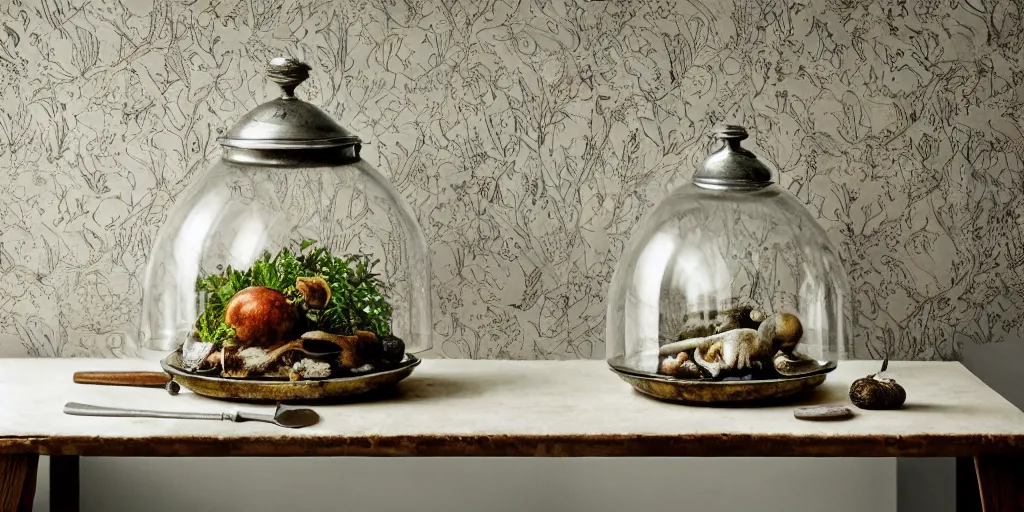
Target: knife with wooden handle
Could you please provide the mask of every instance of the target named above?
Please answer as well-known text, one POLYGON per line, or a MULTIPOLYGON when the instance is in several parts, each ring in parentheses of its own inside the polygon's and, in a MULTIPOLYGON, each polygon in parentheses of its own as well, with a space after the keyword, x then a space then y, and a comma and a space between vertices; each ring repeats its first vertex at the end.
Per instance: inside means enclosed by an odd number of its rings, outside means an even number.
POLYGON ((130 371, 126 372, 74 372, 73 379, 75 383, 86 384, 143 387, 165 387, 172 378, 167 374, 160 372, 130 371))

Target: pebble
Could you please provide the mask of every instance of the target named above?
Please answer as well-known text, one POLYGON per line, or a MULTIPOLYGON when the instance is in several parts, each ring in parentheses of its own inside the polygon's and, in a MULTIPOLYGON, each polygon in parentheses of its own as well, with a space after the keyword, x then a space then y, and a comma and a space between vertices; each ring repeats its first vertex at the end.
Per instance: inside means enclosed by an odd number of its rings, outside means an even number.
POLYGON ((849 408, 839 405, 820 405, 814 406, 799 407, 794 410, 794 416, 798 419, 809 420, 813 421, 818 420, 830 420, 847 419, 853 416, 853 412, 849 408))

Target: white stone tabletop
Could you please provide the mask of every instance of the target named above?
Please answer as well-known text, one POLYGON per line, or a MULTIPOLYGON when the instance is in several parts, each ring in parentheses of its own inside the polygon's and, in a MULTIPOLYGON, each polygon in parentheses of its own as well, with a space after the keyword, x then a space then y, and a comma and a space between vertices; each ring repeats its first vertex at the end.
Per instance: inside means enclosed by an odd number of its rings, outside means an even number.
POLYGON ((136 388, 72 383, 73 372, 159 370, 157 361, 125 359, 0 359, 0 453, 183 456, 287 455, 516 456, 963 456, 987 453, 1024 452, 1024 415, 957 362, 891 362, 887 374, 905 387, 908 397, 901 411, 865 411, 851 405, 847 394, 851 381, 879 370, 878 361, 843 361, 818 389, 792 402, 764 407, 725 407, 691 406, 662 402, 640 395, 608 369, 604 361, 425 360, 388 399, 335 405, 312 405, 322 418, 316 426, 294 430, 263 423, 198 420, 66 416, 61 410, 66 402, 172 411, 218 412, 237 410, 270 413, 274 406, 231 403, 197 396, 184 389, 176 397, 159 388, 136 388), (811 404, 845 404, 856 412, 850 420, 815 423, 794 418, 794 407, 811 404))

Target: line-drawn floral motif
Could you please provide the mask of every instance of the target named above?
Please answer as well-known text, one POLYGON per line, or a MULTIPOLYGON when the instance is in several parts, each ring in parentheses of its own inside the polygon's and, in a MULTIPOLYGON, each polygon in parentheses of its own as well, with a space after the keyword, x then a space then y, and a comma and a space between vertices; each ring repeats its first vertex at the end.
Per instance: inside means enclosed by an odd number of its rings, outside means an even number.
POLYGON ((1024 6, 1012 0, 935 1, 621 0, 261 0, 206 2, 163 0, 11 0, 0 10, 0 353, 42 356, 123 355, 130 353, 141 300, 140 276, 157 227, 175 198, 218 155, 217 136, 239 116, 274 93, 261 73, 269 57, 288 52, 314 66, 301 92, 368 141, 363 154, 386 174, 418 212, 432 250, 435 292, 435 356, 486 358, 591 358, 603 355, 604 295, 622 248, 644 214, 674 186, 684 182, 710 147, 709 129, 722 120, 745 124, 758 151, 779 170, 779 180, 818 218, 840 250, 854 287, 856 357, 955 358, 962 343, 987 343, 1024 336, 1024 6))

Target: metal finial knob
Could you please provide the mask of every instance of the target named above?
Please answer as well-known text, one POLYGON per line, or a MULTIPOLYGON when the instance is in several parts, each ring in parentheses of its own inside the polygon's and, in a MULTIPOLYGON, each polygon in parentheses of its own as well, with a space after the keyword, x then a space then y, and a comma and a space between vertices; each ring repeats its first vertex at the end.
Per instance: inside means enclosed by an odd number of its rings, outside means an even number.
POLYGON ((300 61, 291 57, 276 57, 269 62, 267 69, 267 74, 269 78, 281 87, 285 98, 293 98, 295 88, 309 77, 309 71, 311 67, 300 61))
POLYGON ((699 186, 723 190, 748 190, 762 188, 772 183, 771 171, 757 156, 740 146, 740 142, 748 137, 748 131, 742 126, 725 124, 717 127, 713 130, 714 137, 727 143, 707 157, 694 174, 692 182, 699 186))
POLYGON ((748 138, 748 133, 744 127, 736 125, 721 125, 715 129, 714 134, 715 137, 721 140, 728 141, 741 141, 748 138))

